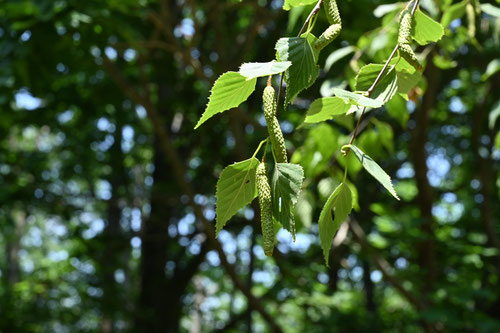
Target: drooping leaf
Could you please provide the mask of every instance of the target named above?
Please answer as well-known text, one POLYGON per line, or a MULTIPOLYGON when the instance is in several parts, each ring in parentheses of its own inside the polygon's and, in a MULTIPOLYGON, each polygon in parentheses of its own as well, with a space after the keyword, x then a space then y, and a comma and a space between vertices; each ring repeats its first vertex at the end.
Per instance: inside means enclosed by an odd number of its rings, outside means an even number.
MULTIPOLYGON (((386 69, 379 82, 372 93, 371 98, 386 103, 394 96, 398 89, 398 82, 394 66, 391 66, 386 69)), ((368 64, 361 68, 356 77, 356 82, 355 86, 357 91, 367 91, 372 85, 384 66, 379 64, 368 64)))
POLYGON ((327 266, 329 266, 329 254, 334 236, 340 226, 347 218, 352 209, 352 194, 349 186, 342 182, 332 193, 325 204, 321 212, 319 222, 319 234, 325 260, 327 266))
POLYGON ((371 157, 366 154, 360 149, 354 145, 349 145, 350 148, 361 163, 365 170, 369 173, 381 184, 398 200, 400 200, 395 190, 390 177, 371 157))
POLYGON ((294 206, 297 202, 304 177, 304 172, 302 167, 298 164, 284 163, 277 163, 275 166, 274 172, 271 183, 273 207, 273 214, 278 222, 282 224, 284 228, 290 232, 295 241, 295 225, 294 216, 292 210, 294 206))
POLYGON ((217 235, 230 218, 236 214, 239 210, 251 202, 257 195, 257 188, 255 179, 256 169, 259 164, 259 160, 255 158, 251 158, 228 166, 222 171, 217 184, 216 196, 217 200, 216 205, 216 233, 217 235))
POLYGON ((283 7, 284 10, 289 10, 294 7, 298 7, 307 5, 312 4, 317 2, 317 0, 285 0, 283 7))
POLYGON ((245 63, 240 66, 239 73, 249 79, 266 76, 278 74, 283 72, 290 67, 292 63, 289 61, 282 62, 270 61, 272 62, 260 63, 245 63))
POLYGON ((256 78, 248 80, 238 72, 226 72, 216 80, 213 86, 207 107, 202 116, 195 127, 196 129, 215 114, 223 112, 232 108, 236 107, 246 100, 252 93, 255 89, 256 82, 256 78))
POLYGON ((287 86, 286 90, 285 107, 290 101, 291 103, 299 93, 313 84, 319 73, 319 69, 317 65, 316 66, 318 53, 312 46, 316 38, 312 34, 308 34, 307 38, 300 37, 284 38, 279 39, 275 48, 277 52, 277 59, 280 61, 291 61, 292 65, 285 71, 284 79, 287 86))
POLYGON ((357 93, 351 92, 338 88, 334 88, 333 91, 336 96, 343 99, 347 103, 358 106, 376 108, 381 107, 384 103, 380 101, 373 99, 367 97, 357 93))
POLYGON ((335 116, 345 114, 350 109, 350 104, 346 103, 345 100, 339 97, 326 97, 317 99, 313 102, 307 112, 305 120, 306 123, 315 123, 331 119, 335 116))
POLYGON ((419 10, 416 10, 413 22, 414 26, 412 36, 418 44, 422 45, 426 45, 432 42, 436 42, 440 40, 444 34, 444 30, 442 25, 431 18, 419 10))

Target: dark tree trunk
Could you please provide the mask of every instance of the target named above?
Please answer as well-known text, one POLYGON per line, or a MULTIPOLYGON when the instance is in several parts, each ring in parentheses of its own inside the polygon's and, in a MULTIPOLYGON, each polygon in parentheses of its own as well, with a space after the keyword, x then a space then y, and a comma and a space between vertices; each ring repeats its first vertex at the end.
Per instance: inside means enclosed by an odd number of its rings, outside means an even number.
POLYGON ((434 200, 434 194, 427 177, 428 170, 427 161, 426 144, 428 140, 428 126, 430 115, 436 100, 436 95, 440 85, 440 77, 439 69, 429 60, 424 75, 428 83, 427 89, 424 96, 421 104, 415 112, 415 127, 412 132, 412 139, 410 149, 410 157, 413 164, 418 192, 416 200, 420 209, 421 218, 420 229, 422 233, 422 238, 417 245, 418 261, 420 267, 424 273, 422 291, 426 294, 432 290, 437 277, 437 270, 434 231, 434 226, 435 222, 432 213, 432 208, 434 200))
MULTIPOLYGON (((163 188, 164 184, 168 183, 169 173, 165 164, 165 157, 155 141, 154 171, 153 173, 154 183, 151 196, 151 213, 149 218, 143 221, 142 232, 140 276, 141 276, 139 300, 136 323, 136 332, 167 332, 167 327, 174 325, 166 319, 166 314, 171 313, 168 309, 169 305, 174 306, 179 306, 166 298, 166 288, 165 270, 167 250, 167 225, 169 217, 169 208, 165 204, 165 192, 163 188)), ((173 331, 177 330, 176 326, 173 331)))
POLYGON ((364 288, 366 299, 366 307, 369 312, 374 313, 376 312, 376 306, 374 298, 374 287, 375 287, 373 282, 371 279, 371 270, 368 261, 364 260, 362 261, 363 265, 363 280, 364 288))
POLYGON ((113 171, 108 179, 111 186, 111 197, 108 202, 107 219, 99 247, 100 275, 103 292, 102 308, 103 316, 101 327, 101 332, 113 332, 116 319, 116 314, 118 310, 123 310, 124 304, 123 289, 117 282, 115 278, 115 271, 120 268, 125 270, 124 253, 128 246, 128 241, 120 226, 121 210, 119 203, 122 198, 120 197, 122 188, 127 185, 127 176, 124 167, 124 157, 121 149, 122 141, 122 128, 121 121, 117 118, 116 128, 113 145, 110 149, 110 166, 113 171))

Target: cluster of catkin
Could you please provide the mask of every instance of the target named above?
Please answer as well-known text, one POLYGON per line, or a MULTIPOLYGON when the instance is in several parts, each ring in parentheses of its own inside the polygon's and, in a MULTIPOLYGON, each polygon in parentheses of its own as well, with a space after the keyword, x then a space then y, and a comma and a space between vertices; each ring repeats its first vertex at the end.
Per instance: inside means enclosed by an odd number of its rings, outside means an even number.
MULTIPOLYGON (((256 178, 261 216, 261 223, 263 239, 263 245, 264 251, 267 256, 271 256, 273 252, 275 236, 273 218, 271 189, 267 173, 266 165, 263 160, 256 169, 256 178)), ((281 163, 288 163, 284 138, 278 121, 276 117, 277 104, 275 96, 275 90, 271 84, 271 79, 264 90, 263 95, 264 114, 266 120, 269 137, 276 162, 281 163)), ((410 44, 411 39, 412 19, 412 13, 407 7, 401 14, 399 23, 398 44, 400 55, 412 65, 419 69, 422 68, 410 44)), ((342 28, 342 24, 336 0, 324 0, 323 4, 327 19, 330 25, 314 43, 314 47, 318 50, 322 49, 333 41, 339 34, 342 28)), ((469 17, 470 9, 467 8, 469 17)))
MULTIPOLYGON (((274 228, 272 212, 272 201, 271 190, 267 173, 265 162, 261 162, 256 171, 256 180, 258 192, 259 202, 261 213, 261 224, 262 230, 264 251, 267 256, 271 256, 274 248, 274 228)), ((274 155, 278 163, 288 163, 285 142, 279 123, 276 117, 277 104, 275 96, 275 90, 269 81, 263 93, 263 97, 264 113, 267 125, 269 137, 274 155)))
POLYGON ((336 0, 324 0, 323 4, 327 19, 330 25, 321 35, 314 44, 314 47, 318 50, 322 49, 329 44, 339 35, 342 28, 342 24, 336 0))

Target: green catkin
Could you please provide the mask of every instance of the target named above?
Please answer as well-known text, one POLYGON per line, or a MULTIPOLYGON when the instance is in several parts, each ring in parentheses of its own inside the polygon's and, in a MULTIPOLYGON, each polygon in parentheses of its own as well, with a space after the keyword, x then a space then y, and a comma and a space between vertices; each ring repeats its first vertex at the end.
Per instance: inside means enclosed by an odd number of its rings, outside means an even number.
POLYGON ((276 110, 277 108, 274 88, 271 86, 267 86, 264 90, 263 96, 264 112, 265 117, 267 125, 269 136, 271 140, 272 148, 274 152, 276 159, 277 163, 288 163, 285 142, 279 123, 276 117, 276 110))
POLYGON ((340 33, 342 28, 342 24, 339 11, 337 5, 336 0, 327 0, 323 2, 326 15, 328 21, 331 25, 325 30, 314 44, 314 46, 317 50, 321 50, 333 41, 340 33))
POLYGON ((476 15, 480 15, 481 14, 480 1, 481 0, 470 0, 470 5, 471 3, 475 11, 476 15))
POLYGON ((313 46, 318 50, 322 49, 332 42, 340 33, 342 28, 340 24, 332 24, 334 25, 330 25, 316 41, 313 46))
POLYGON ((272 256, 274 247, 274 228, 272 214, 272 208, 271 191, 266 171, 266 167, 264 162, 261 162, 258 167, 256 171, 256 180, 258 192, 260 209, 261 211, 261 223, 263 239, 263 245, 264 251, 266 256, 272 256))
POLYGON ((470 2, 466 6, 466 12, 468 24, 468 37, 470 38, 474 38, 476 34, 476 26, 475 17, 476 15, 474 7, 470 2))
POLYGON ((336 0, 326 0, 324 1, 323 2, 324 8, 328 22, 332 25, 337 24, 341 25, 341 19, 336 0))
POLYGON ((411 36, 412 21, 412 17, 411 12, 406 8, 401 14, 400 19, 398 39, 398 44, 400 53, 402 57, 412 65, 418 69, 422 68, 410 44, 411 36))

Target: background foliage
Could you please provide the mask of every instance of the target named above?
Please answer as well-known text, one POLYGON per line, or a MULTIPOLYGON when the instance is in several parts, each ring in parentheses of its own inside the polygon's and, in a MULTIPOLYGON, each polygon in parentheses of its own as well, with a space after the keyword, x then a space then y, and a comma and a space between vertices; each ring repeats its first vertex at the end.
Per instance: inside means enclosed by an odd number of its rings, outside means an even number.
MULTIPOLYGON (((0 332, 195 332, 230 331, 341 332, 366 331, 462 331, 495 332, 500 330, 500 139, 499 130, 500 8, 498 1, 483 1, 473 26, 465 11, 468 1, 430 0, 421 2, 421 8, 445 27, 445 35, 438 43, 416 49, 427 64, 417 88, 408 91, 408 102, 398 95, 382 108, 369 112, 356 143, 390 174, 402 201, 397 201, 364 171, 352 153, 347 161, 336 157, 340 147, 347 143, 357 114, 317 124, 303 124, 309 105, 319 97, 332 96, 332 88, 354 89, 356 73, 367 63, 382 64, 397 41, 397 14, 405 4, 372 0, 338 1, 344 26, 340 36, 320 53, 318 81, 300 93, 288 110, 278 112, 292 162, 303 165, 306 179, 295 210, 297 237, 295 244, 285 230, 278 233, 279 243, 272 258, 264 257, 256 201, 231 219, 215 241, 215 186, 222 167, 247 159, 267 135, 260 97, 266 80, 257 80, 257 92, 238 108, 214 117, 197 130, 193 131, 207 103, 211 85, 223 72, 236 71, 243 62, 267 62, 275 57, 275 43, 282 37, 295 37, 315 1, 306 6, 282 10, 283 1, 150 0, 130 1, 25 0, 0 2, 0 203, 0 332), (326 268, 317 231, 321 208, 343 177, 343 163, 349 163, 348 180, 357 186, 354 211, 335 237, 326 268)), ((329 26, 322 12, 316 25, 318 32, 329 26)))

